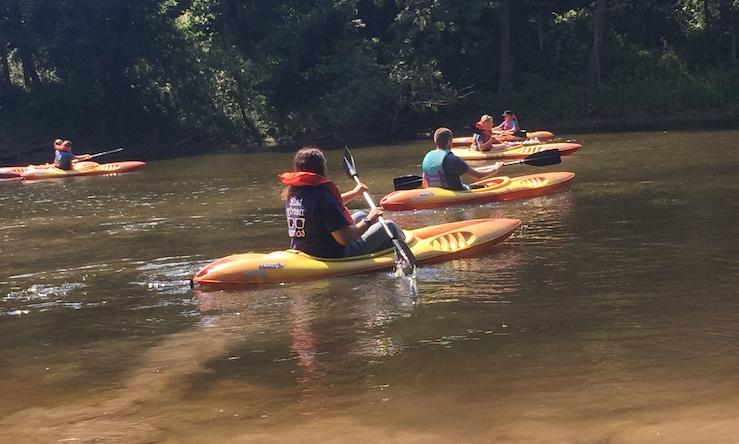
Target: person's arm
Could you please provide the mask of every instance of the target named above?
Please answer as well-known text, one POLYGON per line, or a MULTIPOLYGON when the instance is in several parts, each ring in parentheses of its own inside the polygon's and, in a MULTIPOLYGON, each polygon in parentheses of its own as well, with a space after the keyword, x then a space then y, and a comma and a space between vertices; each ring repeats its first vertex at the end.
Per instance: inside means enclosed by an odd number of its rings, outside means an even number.
POLYGON ((494 133, 498 135, 512 135, 515 133, 512 131, 508 130, 504 130, 503 128, 505 124, 505 121, 493 128, 494 133))
POLYGON ((476 168, 468 168, 466 174, 467 174, 475 178, 480 179, 487 177, 493 174, 499 170, 503 166, 503 162, 497 162, 488 166, 476 168))
POLYGON ((89 154, 83 154, 79 155, 74 155, 74 160, 81 161, 87 160, 91 158, 91 155, 89 154))
POLYGON ((356 185, 354 189, 352 190, 341 194, 343 204, 345 204, 358 197, 362 195, 362 193, 368 189, 367 186, 362 183, 356 185))
POLYGON ((493 149, 494 145, 503 143, 497 139, 496 138, 491 136, 489 140, 481 145, 480 146, 479 150, 482 151, 488 151, 493 149))
POLYGON ((367 230, 383 213, 383 208, 376 207, 371 210, 367 216, 356 224, 348 225, 331 232, 332 237, 341 245, 346 246, 350 244, 364 234, 367 230))

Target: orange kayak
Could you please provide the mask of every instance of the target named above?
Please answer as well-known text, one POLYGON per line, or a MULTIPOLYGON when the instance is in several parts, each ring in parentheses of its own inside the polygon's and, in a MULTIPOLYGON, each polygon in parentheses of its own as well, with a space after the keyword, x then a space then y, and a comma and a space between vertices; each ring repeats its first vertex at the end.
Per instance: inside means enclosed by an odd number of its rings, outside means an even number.
MULTIPOLYGON (((544 142, 551 141, 554 137, 554 133, 547 131, 533 131, 531 132, 527 132, 527 137, 520 137, 508 136, 508 141, 518 141, 522 142, 527 141, 534 141, 535 138, 539 142, 544 142)), ((459 137, 453 138, 453 147, 468 147, 472 144, 474 136, 469 136, 467 137, 459 137)))
MULTIPOLYGON (((393 248, 376 253, 353 257, 333 259, 318 258, 296 250, 277 251, 270 253, 256 253, 236 254, 219 259, 205 266, 191 279, 191 285, 195 288, 210 290, 247 287, 262 284, 315 280, 338 276, 393 268, 395 261, 393 248)), ((407 243, 416 258, 417 264, 424 264, 447 261, 453 259, 481 254, 489 250, 509 237, 521 223, 518 219, 496 218, 498 219, 474 219, 431 226, 408 231, 404 231, 407 243)))
POLYGON ((434 187, 395 191, 382 198, 380 205, 389 211, 395 211, 439 208, 460 205, 480 204, 501 201, 506 201, 536 197, 554 193, 568 188, 576 175, 570 172, 548 172, 517 177, 497 177, 477 182, 472 185, 485 185, 485 187, 462 191, 451 190, 434 187))
POLYGON ((85 161, 74 163, 72 170, 64 170, 54 167, 43 167, 39 168, 31 167, 26 168, 21 174, 21 177, 26 180, 35 180, 52 179, 70 177, 100 175, 112 175, 131 172, 139 170, 145 166, 145 162, 137 161, 129 161, 100 164, 95 162, 85 161))
POLYGON ((566 143, 526 144, 513 144, 499 150, 481 151, 474 150, 467 148, 454 148, 451 150, 455 155, 464 160, 473 161, 478 160, 482 161, 487 160, 495 160, 522 159, 532 154, 548 150, 557 149, 561 156, 569 155, 580 149, 583 145, 568 142, 566 143))

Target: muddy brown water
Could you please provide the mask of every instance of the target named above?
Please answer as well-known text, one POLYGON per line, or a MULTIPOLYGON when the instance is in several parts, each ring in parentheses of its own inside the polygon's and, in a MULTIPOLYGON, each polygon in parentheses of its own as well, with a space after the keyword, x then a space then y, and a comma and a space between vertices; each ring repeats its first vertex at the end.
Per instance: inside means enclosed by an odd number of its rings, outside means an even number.
MULTIPOLYGON (((738 131, 570 135, 585 143, 580 153, 544 170, 577 172, 572 190, 550 196, 510 203, 390 214, 391 218, 408 228, 465 218, 514 216, 524 223, 515 236, 488 255, 419 268, 416 291, 390 273, 376 273, 242 291, 204 293, 190 290, 186 280, 210 260, 234 252, 286 249, 286 230, 276 174, 289 167, 290 154, 217 155, 149 163, 143 173, 30 183, 0 182, 0 442, 235 442, 552 443, 591 442, 736 442, 739 432, 739 228, 738 131)), ((377 199, 390 190, 392 177, 417 172, 426 142, 353 149, 360 175, 377 199)), ((353 186, 340 170, 340 151, 329 152, 331 172, 341 188, 353 186)), ((510 167, 504 172, 513 175, 535 172, 532 167, 510 167)))

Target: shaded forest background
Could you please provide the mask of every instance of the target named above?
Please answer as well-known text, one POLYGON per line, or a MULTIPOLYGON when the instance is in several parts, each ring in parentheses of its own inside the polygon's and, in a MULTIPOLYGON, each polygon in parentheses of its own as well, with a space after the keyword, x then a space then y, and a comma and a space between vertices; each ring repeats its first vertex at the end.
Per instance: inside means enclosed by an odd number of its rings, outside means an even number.
POLYGON ((657 116, 691 116, 730 121, 739 115, 739 74, 736 43, 738 1, 732 0, 269 0, 0 0, 0 152, 23 153, 61 136, 89 145, 139 144, 155 156, 181 146, 237 146, 244 150, 264 145, 265 141, 284 146, 407 139, 443 123, 458 130, 484 113, 497 114, 512 107, 529 130, 553 122, 649 122, 657 116))

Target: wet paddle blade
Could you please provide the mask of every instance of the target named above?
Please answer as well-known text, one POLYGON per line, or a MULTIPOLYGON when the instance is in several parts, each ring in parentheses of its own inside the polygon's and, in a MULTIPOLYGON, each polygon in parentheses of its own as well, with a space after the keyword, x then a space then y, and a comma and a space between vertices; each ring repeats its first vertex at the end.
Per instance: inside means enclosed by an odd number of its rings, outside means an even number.
POLYGON ((413 276, 415 273, 416 262, 415 257, 407 244, 399 239, 394 238, 393 242, 396 252, 396 271, 401 273, 404 276, 413 276))
POLYGON ((393 179, 394 188, 396 191, 401 190, 408 190, 420 188, 423 180, 421 176, 413 175, 407 175, 405 176, 397 177, 393 179))

